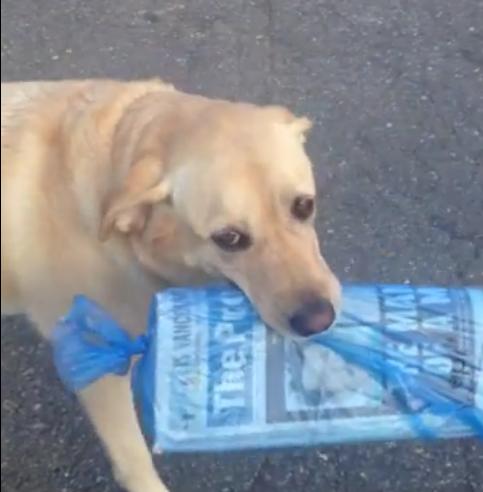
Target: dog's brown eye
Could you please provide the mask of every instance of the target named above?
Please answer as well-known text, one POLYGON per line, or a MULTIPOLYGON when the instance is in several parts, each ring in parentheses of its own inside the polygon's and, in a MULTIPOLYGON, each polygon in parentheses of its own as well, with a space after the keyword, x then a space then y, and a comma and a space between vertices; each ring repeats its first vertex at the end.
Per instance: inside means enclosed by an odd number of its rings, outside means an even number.
POLYGON ((314 202, 314 198, 309 196, 300 196, 294 199, 292 206, 292 213, 297 219, 302 220, 306 220, 311 217, 314 211, 315 206, 314 202))
POLYGON ((226 228, 221 230, 214 233, 211 237, 215 244, 223 250, 232 252, 236 251, 240 251, 248 248, 251 244, 251 240, 249 235, 237 229, 233 228, 226 228))

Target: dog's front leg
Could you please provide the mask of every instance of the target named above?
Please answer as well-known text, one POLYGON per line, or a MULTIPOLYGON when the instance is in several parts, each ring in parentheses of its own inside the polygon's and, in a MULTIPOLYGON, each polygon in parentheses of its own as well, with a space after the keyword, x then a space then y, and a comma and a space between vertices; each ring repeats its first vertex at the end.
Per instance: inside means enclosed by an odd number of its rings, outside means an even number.
POLYGON ((112 463, 114 473, 121 486, 130 492, 168 492, 166 487, 161 482, 154 467, 151 456, 140 429, 132 398, 130 382, 130 377, 107 376, 81 392, 79 396, 85 407, 87 412, 104 444, 112 463))

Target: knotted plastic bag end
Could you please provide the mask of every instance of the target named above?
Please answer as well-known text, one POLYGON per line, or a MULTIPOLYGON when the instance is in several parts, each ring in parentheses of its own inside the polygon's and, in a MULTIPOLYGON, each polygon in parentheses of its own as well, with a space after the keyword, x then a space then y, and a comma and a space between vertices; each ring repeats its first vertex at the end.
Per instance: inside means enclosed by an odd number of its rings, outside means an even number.
POLYGON ((82 390, 107 374, 125 375, 130 369, 132 355, 143 354, 147 347, 147 339, 144 334, 134 340, 103 308, 87 297, 79 295, 74 298, 68 314, 59 321, 54 330, 52 340, 54 364, 61 380, 68 389, 76 392, 82 390))

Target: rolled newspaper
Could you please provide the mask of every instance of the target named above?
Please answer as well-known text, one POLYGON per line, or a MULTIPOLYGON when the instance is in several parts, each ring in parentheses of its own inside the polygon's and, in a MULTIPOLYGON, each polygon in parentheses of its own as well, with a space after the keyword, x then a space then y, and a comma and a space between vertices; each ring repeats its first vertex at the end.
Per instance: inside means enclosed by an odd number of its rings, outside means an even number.
POLYGON ((343 309, 333 328, 308 340, 284 338, 264 325, 245 296, 235 288, 223 285, 196 289, 177 288, 164 291, 154 297, 145 336, 132 342, 101 309, 89 300, 80 297, 75 300, 71 312, 59 323, 54 340, 54 354, 60 376, 69 387, 78 389, 107 372, 127 372, 132 353, 143 353, 133 372, 133 390, 144 430, 151 440, 153 452, 210 451, 316 445, 334 443, 415 438, 442 438, 473 435, 483 436, 483 288, 416 287, 404 285, 346 285, 343 292, 343 309), (106 343, 106 334, 114 328, 120 332, 106 343), (82 356, 90 361, 91 371, 86 371, 82 356), (92 357, 94 346, 99 357, 92 357), (99 332, 103 341, 95 340, 99 332))

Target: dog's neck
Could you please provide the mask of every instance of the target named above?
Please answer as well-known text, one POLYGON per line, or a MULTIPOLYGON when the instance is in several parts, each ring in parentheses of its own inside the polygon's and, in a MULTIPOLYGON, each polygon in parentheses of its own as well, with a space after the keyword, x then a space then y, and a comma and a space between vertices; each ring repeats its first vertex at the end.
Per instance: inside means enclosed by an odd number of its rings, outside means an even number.
POLYGON ((160 82, 153 81, 152 86, 141 85, 124 92, 108 87, 92 93, 88 88, 78 97, 77 110, 72 124, 64 121, 61 130, 65 135, 63 141, 68 142, 65 159, 66 165, 70 162, 77 164, 69 170, 73 177, 73 187, 82 220, 93 236, 98 234, 106 199, 115 187, 119 185, 127 171, 127 159, 122 157, 115 149, 119 146, 124 149, 129 146, 127 141, 121 142, 124 136, 119 130, 124 127, 130 126, 133 133, 131 140, 135 139, 138 130, 132 122, 133 114, 132 108, 142 105, 144 100, 148 94, 170 90, 160 82), (78 164, 78 156, 84 156, 84 162, 78 164), (84 148, 89 141, 90 148, 84 148))

